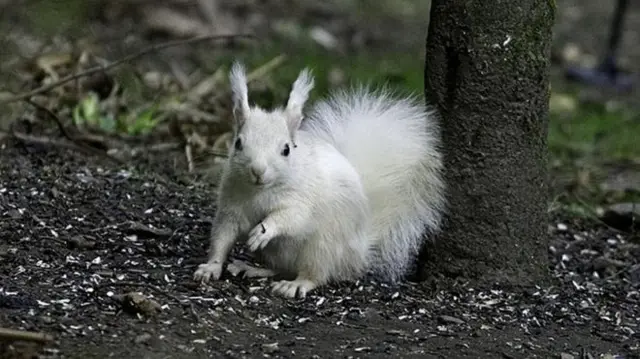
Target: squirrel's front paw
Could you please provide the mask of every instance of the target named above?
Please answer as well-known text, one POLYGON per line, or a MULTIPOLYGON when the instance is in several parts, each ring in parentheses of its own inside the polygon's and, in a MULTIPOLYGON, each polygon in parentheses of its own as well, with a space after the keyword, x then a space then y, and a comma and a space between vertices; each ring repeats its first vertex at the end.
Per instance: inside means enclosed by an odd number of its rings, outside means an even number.
POLYGON ((273 226, 265 223, 266 222, 261 222, 249 232, 247 243, 250 251, 254 252, 259 249, 264 249, 266 246, 274 236, 273 233, 273 226))
POLYGON ((200 264, 194 274, 194 280, 199 281, 205 283, 212 279, 216 280, 220 278, 222 271, 222 263, 204 263, 200 264))

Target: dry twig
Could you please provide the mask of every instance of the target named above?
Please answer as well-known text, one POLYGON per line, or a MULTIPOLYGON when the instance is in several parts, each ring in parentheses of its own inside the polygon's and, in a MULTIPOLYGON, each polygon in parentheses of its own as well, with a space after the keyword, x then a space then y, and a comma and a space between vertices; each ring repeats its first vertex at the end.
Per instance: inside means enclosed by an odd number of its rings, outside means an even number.
POLYGON ((188 168, 188 172, 191 173, 194 171, 194 165, 193 158, 191 141, 188 140, 186 144, 185 145, 185 154, 187 162, 188 168))
POLYGON ((97 143, 106 147, 110 147, 107 140, 103 136, 86 133, 78 135, 72 135, 65 127, 61 119, 52 111, 46 107, 28 99, 25 101, 40 110, 45 112, 56 124, 59 130, 64 137, 81 147, 87 147, 87 151, 94 153, 103 152, 88 144, 91 143, 97 143))
POLYGON ((190 86, 190 80, 188 76, 176 61, 170 61, 170 68, 173 74, 176 79, 182 90, 186 90, 191 87, 190 86))
POLYGON ((107 153, 95 148, 88 146, 81 146, 74 143, 55 139, 46 137, 34 136, 18 132, 11 130, 10 136, 21 141, 21 142, 33 144, 47 145, 70 149, 72 150, 83 151, 90 154, 96 154, 104 157, 118 164, 124 164, 124 162, 117 158, 112 156, 107 153))
MULTIPOLYGON (((287 58, 285 54, 280 54, 259 67, 248 73, 246 77, 247 79, 247 83, 249 83, 265 76, 283 63, 287 58)), ((227 88, 226 92, 221 90, 213 99, 214 102, 228 95, 231 90, 227 88)))
POLYGON ((204 35, 182 40, 177 40, 149 46, 138 52, 124 57, 109 64, 96 66, 82 72, 69 75, 59 80, 30 91, 7 98, 0 99, 0 104, 14 102, 24 100, 30 98, 35 95, 47 92, 59 86, 79 78, 103 71, 107 71, 120 65, 129 62, 147 54, 171 47, 205 41, 206 40, 214 40, 245 37, 246 38, 253 38, 253 34, 233 34, 229 35, 204 35))
POLYGON ((45 106, 41 105, 36 102, 29 99, 24 100, 34 107, 46 113, 56 124, 59 130, 64 137, 71 141, 75 142, 75 139, 66 129, 60 118, 52 111, 45 106))
POLYGON ((53 337, 49 334, 36 332, 16 330, 5 328, 0 328, 0 341, 28 341, 33 342, 44 343, 53 341, 53 337))
POLYGON ((29 99, 25 99, 25 101, 40 110, 44 112, 49 116, 51 120, 55 122, 59 130, 64 137, 70 141, 70 143, 60 140, 44 137, 39 137, 17 132, 12 127, 9 135, 25 143, 32 143, 46 145, 51 145, 76 150, 80 150, 90 154, 94 154, 106 157, 108 159, 118 164, 123 164, 124 162, 106 153, 83 142, 84 138, 78 138, 67 131, 61 119, 52 111, 46 107, 37 103, 29 99))
POLYGON ((138 148, 136 148, 131 152, 159 152, 170 151, 178 149, 182 144, 179 142, 167 142, 163 143, 160 143, 148 146, 142 146, 138 148))
POLYGON ((247 83, 251 82, 266 75, 268 73, 272 71, 283 63, 286 59, 286 55, 281 54, 247 74, 247 83))

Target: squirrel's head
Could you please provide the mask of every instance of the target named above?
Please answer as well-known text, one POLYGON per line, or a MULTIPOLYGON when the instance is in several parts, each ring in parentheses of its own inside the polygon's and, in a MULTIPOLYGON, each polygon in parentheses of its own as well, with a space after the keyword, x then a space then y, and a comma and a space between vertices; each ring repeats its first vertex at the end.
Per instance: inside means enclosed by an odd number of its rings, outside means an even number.
POLYGON ((230 161, 233 171, 243 173, 242 178, 246 178, 251 184, 268 187, 289 177, 291 157, 296 156, 296 134, 301 124, 303 117, 303 108, 314 85, 314 81, 310 71, 306 69, 302 70, 293 84, 286 107, 272 110, 266 110, 256 106, 250 106, 248 99, 248 89, 244 66, 237 61, 232 67, 229 77, 233 100, 234 134, 230 147, 230 161))

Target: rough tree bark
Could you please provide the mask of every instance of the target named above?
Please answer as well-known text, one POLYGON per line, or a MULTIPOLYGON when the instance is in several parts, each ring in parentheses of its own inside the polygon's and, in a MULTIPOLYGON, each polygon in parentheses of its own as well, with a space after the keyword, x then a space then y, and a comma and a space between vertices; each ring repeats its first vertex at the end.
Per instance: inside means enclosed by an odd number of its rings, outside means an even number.
POLYGON ((424 249, 420 275, 435 278, 463 278, 485 283, 516 284, 532 284, 544 281, 548 272, 547 245, 547 138, 551 31, 554 19, 555 5, 554 0, 498 0, 494 1, 452 0, 433 0, 426 46, 425 91, 428 101, 441 111, 449 205, 444 232, 424 249))

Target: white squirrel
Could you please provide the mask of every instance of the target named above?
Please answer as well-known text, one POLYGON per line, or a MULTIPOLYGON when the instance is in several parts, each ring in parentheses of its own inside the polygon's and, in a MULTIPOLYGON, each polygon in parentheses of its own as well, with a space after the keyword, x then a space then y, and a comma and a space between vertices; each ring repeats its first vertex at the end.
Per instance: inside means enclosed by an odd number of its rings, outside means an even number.
POLYGON ((273 281, 272 291, 286 297, 304 297, 312 290, 333 281, 356 279, 370 270, 385 280, 396 281, 405 274, 426 238, 439 230, 445 205, 439 126, 433 111, 413 97, 395 97, 389 90, 370 91, 363 86, 349 90, 336 91, 325 100, 317 103, 305 116, 303 109, 315 81, 309 69, 303 69, 293 84, 286 107, 269 110, 249 105, 247 83, 244 66, 235 61, 229 76, 233 99, 233 135, 229 155, 220 179, 218 202, 210 239, 208 261, 197 268, 193 279, 203 282, 220 278, 231 249, 240 237, 266 268, 255 267, 243 261, 235 260, 227 265, 227 270, 234 276, 244 272, 244 277, 272 277, 278 274, 290 276, 292 280, 273 281))

